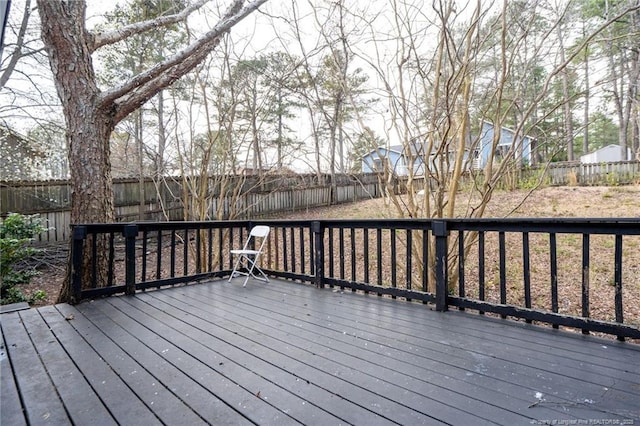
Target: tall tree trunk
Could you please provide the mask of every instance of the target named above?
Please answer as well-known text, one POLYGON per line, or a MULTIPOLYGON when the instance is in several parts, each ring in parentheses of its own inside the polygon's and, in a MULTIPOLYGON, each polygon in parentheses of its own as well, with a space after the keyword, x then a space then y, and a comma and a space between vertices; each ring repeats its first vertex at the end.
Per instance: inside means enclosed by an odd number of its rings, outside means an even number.
POLYGON ((616 90, 618 95, 616 99, 616 106, 618 110, 619 122, 619 143, 622 147, 622 151, 626 153, 628 142, 629 114, 628 116, 629 108, 627 108, 627 103, 624 98, 625 91, 624 72, 624 56, 620 54, 619 60, 620 64, 619 65, 619 88, 616 90))
POLYGON ((627 125, 625 129, 627 137, 626 141, 624 154, 626 159, 627 152, 626 148, 630 148, 633 153, 636 148, 638 135, 637 128, 638 107, 640 107, 638 83, 640 82, 640 42, 629 47, 629 62, 627 67, 628 77, 627 93, 626 94, 625 117, 627 125))
MULTIPOLYGON (((585 87, 584 94, 584 126, 583 149, 583 154, 587 154, 589 151, 589 140, 590 100, 590 90, 589 67, 589 46, 587 43, 584 50, 584 80, 585 78, 584 87, 585 87)), ((583 39, 586 35, 585 26, 586 25, 583 21, 583 39)))
MULTIPOLYGON (((610 76, 612 96, 618 118, 619 128, 618 126, 619 139, 619 143, 626 151, 627 141, 627 122, 624 115, 623 101, 622 97, 624 92, 623 63, 623 57, 620 55, 621 66, 619 70, 615 61, 615 54, 613 41, 614 37, 611 27, 609 27, 605 45, 608 57, 609 72, 610 76)), ((605 19, 610 19, 609 1, 605 1, 605 19)))
MULTIPOLYGON (((574 161, 574 147, 573 124, 572 112, 571 108, 568 69, 565 67, 562 71, 563 110, 564 112, 564 126, 565 140, 567 144, 567 149, 568 161, 574 161)), ((564 41, 563 39, 564 35, 562 31, 562 25, 558 25, 557 29, 558 39, 560 47, 560 59, 561 63, 566 63, 564 41)))
MULTIPOLYGON (((85 3, 80 1, 64 2, 39 0, 38 4, 42 23, 42 36, 47 47, 50 63, 55 79, 57 92, 61 100, 67 127, 67 136, 69 147, 70 181, 72 190, 71 195, 71 223, 83 222, 106 223, 114 221, 114 210, 110 158, 109 138, 115 124, 110 112, 102 110, 99 105, 99 92, 92 63, 91 54, 86 41, 88 37, 85 27, 85 3), (64 21, 58 18, 64 16, 64 21)), ((91 277, 90 259, 86 255, 84 259, 82 283, 89 286, 94 278, 98 281, 106 280, 106 276, 91 277)), ((100 265, 107 261, 107 251, 103 245, 106 241, 98 241, 98 252, 103 255, 98 259, 100 272, 100 265)), ((71 300, 70 289, 65 286, 58 299, 67 301, 71 300)))
POLYGON ((143 157, 144 157, 143 134, 143 125, 144 127, 143 112, 141 108, 137 112, 135 128, 136 136, 136 144, 138 160, 138 177, 139 197, 138 212, 139 220, 145 220, 145 187, 144 164, 143 157))
MULTIPOLYGON (((633 103, 631 119, 631 142, 632 154, 632 158, 640 159, 640 43, 637 37, 634 37, 635 43, 630 47, 632 58, 630 85, 631 89, 630 98, 633 103)), ((633 28, 636 35, 640 30, 640 10, 636 10, 632 15, 633 28)))
MULTIPOLYGON (((217 47, 223 35, 267 0, 254 0, 243 7, 245 0, 233 0, 217 24, 201 37, 180 51, 119 85, 101 93, 97 86, 91 55, 95 49, 116 43, 130 36, 183 21, 193 12, 205 4, 207 0, 201 0, 186 7, 179 13, 137 23, 114 31, 92 34, 85 27, 86 0, 62 1, 38 0, 38 7, 41 20, 42 36, 48 55, 58 94, 61 100, 67 126, 67 137, 69 141, 72 195, 71 218, 72 223, 113 222, 114 214, 109 144, 110 135, 117 123, 142 106, 160 91, 169 86, 202 62, 211 51, 217 47)), ((105 241, 99 241, 97 247, 98 259, 93 259, 89 250, 85 253, 82 282, 84 286, 95 285, 101 287, 106 284, 108 253, 105 241), (97 275, 92 276, 91 262, 97 262, 97 275)), ((59 300, 73 303, 69 280, 65 281, 59 300)))
POLYGON ((281 171, 284 166, 283 161, 283 146, 284 142, 283 133, 283 113, 284 109, 283 106, 283 102, 282 89, 278 87, 277 100, 277 104, 278 110, 277 121, 277 168, 281 171))
POLYGON ((155 172, 157 179, 162 179, 164 176, 164 154, 166 147, 166 132, 164 120, 164 92, 160 91, 158 94, 158 147, 155 162, 155 172))

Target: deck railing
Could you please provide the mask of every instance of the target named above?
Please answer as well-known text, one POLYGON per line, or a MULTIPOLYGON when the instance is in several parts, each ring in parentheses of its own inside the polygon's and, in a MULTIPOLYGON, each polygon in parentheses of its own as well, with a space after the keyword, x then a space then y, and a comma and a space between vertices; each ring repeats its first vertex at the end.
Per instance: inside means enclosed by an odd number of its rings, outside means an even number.
POLYGON ((136 291, 230 275, 233 266, 229 251, 242 245, 251 227, 257 224, 268 224, 272 230, 260 262, 262 268, 270 276, 336 288, 433 303, 437 310, 467 309, 528 321, 581 329, 583 333, 600 332, 623 338, 640 339, 640 309, 634 302, 640 292, 640 219, 451 219, 447 220, 379 220, 148 222, 128 224, 94 224, 73 226, 72 263, 72 287, 75 300, 136 291), (89 263, 83 264, 83 254, 86 250, 91 254, 89 263), (106 269, 106 277, 97 273, 106 269))

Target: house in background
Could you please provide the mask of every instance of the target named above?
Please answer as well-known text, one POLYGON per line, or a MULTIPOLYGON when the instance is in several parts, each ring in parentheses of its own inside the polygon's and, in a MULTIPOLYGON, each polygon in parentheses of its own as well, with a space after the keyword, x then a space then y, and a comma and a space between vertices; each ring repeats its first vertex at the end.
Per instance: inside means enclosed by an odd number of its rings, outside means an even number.
MULTIPOLYGON (((406 152, 404 145, 397 145, 389 147, 380 147, 371 151, 362 157, 362 173, 383 172, 385 160, 391 171, 398 176, 408 176, 409 170, 413 170, 413 176, 421 176, 425 175, 424 153, 426 149, 426 144, 413 143, 409 146, 410 152, 406 152)), ((456 155, 452 150, 449 154, 449 167, 453 168, 456 155)), ((436 170, 439 168, 433 164, 437 160, 435 155, 431 155, 431 170, 436 170)), ((464 157, 465 163, 468 157, 468 152, 465 152, 464 157)))
MULTIPOLYGON (((512 146, 517 143, 515 151, 516 155, 521 155, 520 163, 524 165, 534 165, 532 152, 535 144, 535 139, 525 135, 517 138, 514 130, 502 127, 497 148, 494 157, 494 161, 501 161, 507 154, 512 146)), ((493 123, 483 120, 476 154, 476 158, 473 167, 477 169, 482 169, 487 165, 493 146, 495 131, 495 127, 493 123)))
POLYGON ((580 158, 580 162, 584 164, 629 161, 633 160, 632 156, 631 149, 627 148, 626 151, 621 145, 611 144, 598 149, 590 153, 582 155, 580 158))
POLYGON ((403 145, 396 145, 388 147, 380 147, 371 151, 362 157, 362 172, 367 173, 380 172, 384 171, 385 161, 394 174, 401 176, 407 176, 411 167, 415 175, 424 175, 425 172, 422 151, 425 148, 419 144, 409 144, 411 152, 405 152, 403 145))
POLYGON ((2 159, 0 166, 0 177, 5 180, 24 180, 35 179, 41 177, 42 164, 47 161, 47 153, 40 148, 26 137, 21 135, 7 127, 0 126, 0 155, 2 159))
MULTIPOLYGON (((404 145, 396 145, 388 147, 380 147, 371 151, 362 157, 362 173, 383 172, 385 161, 394 173, 399 176, 407 176, 411 168, 416 176, 425 175, 424 152, 425 148, 423 144, 414 143, 409 146, 410 152, 406 152, 404 145)), ((516 149, 516 153, 521 153, 521 164, 532 165, 532 151, 536 140, 528 136, 521 137, 516 140, 514 131, 503 127, 495 154, 494 161, 499 161, 505 157, 514 142, 521 142, 521 146, 516 149)), ((483 121, 480 135, 477 146, 473 151, 473 163, 466 166, 476 169, 483 169, 486 165, 491 153, 495 131, 493 124, 487 121, 483 121)), ((455 161, 456 153, 452 151, 449 154, 449 163, 452 168, 455 161)), ((464 155, 465 165, 471 152, 467 151, 464 155)), ((471 147, 473 138, 467 142, 467 147, 471 147)), ((431 162, 436 161, 435 156, 431 155, 431 162)))

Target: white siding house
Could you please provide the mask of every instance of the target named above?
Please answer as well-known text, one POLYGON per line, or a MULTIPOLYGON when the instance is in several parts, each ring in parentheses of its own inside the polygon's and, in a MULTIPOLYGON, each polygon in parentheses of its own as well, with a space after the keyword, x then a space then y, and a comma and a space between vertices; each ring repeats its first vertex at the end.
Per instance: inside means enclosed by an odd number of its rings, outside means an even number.
POLYGON ((579 161, 584 164, 603 163, 624 161, 628 161, 632 160, 631 150, 627 147, 626 151, 621 145, 611 144, 610 145, 603 147, 592 152, 581 156, 579 161))

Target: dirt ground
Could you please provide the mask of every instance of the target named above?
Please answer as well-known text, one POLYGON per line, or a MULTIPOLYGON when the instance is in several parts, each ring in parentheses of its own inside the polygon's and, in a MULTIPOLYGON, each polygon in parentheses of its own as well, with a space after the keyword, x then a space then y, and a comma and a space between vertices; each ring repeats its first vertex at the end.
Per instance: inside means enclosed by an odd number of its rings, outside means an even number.
MULTIPOLYGON (((553 187, 543 188, 530 193, 526 191, 496 192, 484 217, 587 217, 591 218, 608 217, 640 217, 640 185, 613 187, 553 187)), ((39 275, 33 278, 31 283, 23 288, 24 293, 28 295, 38 290, 46 292, 47 298, 37 303, 39 305, 55 303, 65 273, 66 255, 62 252, 67 250, 65 245, 43 247, 48 253, 39 264, 39 275)), ((286 215, 285 219, 336 218, 374 218, 393 217, 395 213, 392 207, 385 206, 383 200, 375 199, 351 204, 315 209, 286 215)), ((625 305, 640 307, 640 292, 625 293, 625 305)))

